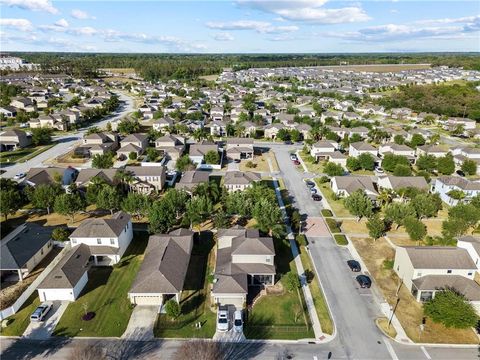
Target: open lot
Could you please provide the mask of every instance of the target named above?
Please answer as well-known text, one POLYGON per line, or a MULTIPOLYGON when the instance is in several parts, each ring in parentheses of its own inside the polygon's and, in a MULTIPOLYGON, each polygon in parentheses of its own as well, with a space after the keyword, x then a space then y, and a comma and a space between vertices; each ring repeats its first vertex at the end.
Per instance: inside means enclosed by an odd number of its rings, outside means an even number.
POLYGON ((272 166, 273 171, 278 171, 278 165, 277 165, 274 153, 271 150, 260 155, 255 154, 253 160, 243 160, 239 165, 240 172, 241 171, 264 172, 270 172, 270 168, 269 166, 268 159, 270 159, 272 166), (255 166, 248 168, 246 164, 251 162, 255 166))
POLYGON ((119 263, 112 267, 93 267, 89 273, 89 280, 80 297, 69 305, 54 331, 56 336, 96 336, 100 337, 113 336, 121 336, 126 329, 132 310, 127 294, 136 275, 142 260, 148 237, 147 233, 135 232, 133 240, 122 259, 119 263), (81 320, 85 312, 95 312, 95 317, 89 321, 81 320))

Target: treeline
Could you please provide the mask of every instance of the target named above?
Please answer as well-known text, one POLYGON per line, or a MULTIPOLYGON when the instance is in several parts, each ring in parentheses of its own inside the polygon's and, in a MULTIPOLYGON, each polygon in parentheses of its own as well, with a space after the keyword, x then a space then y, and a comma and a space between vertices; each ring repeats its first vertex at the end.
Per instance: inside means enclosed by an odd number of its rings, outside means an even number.
POLYGON ((136 72, 147 80, 172 79, 193 79, 203 75, 219 74, 223 68, 230 67, 236 70, 260 67, 279 67, 312 66, 351 64, 390 64, 413 63, 431 63, 436 66, 445 65, 480 70, 480 56, 476 53, 453 53, 445 54, 427 53, 405 54, 386 53, 378 54, 106 54, 84 53, 12 53, 34 63, 39 63, 44 71, 48 73, 57 73, 61 72, 77 76, 89 77, 97 76, 97 70, 103 68, 134 68, 136 72))
POLYGON ((427 112, 454 117, 467 117, 475 120, 480 121, 480 92, 476 88, 480 82, 470 82, 465 84, 439 85, 405 86, 400 88, 399 91, 381 99, 379 103, 387 108, 400 107, 407 107, 419 112, 427 112))

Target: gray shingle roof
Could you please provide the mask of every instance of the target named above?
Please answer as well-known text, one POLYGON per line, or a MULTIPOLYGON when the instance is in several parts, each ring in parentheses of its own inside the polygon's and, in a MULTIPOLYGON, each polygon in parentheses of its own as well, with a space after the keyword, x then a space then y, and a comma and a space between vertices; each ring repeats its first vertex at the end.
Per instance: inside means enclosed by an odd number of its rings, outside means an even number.
POLYGON ((464 295, 469 301, 480 301, 480 286, 475 281, 459 275, 427 275, 413 280, 413 283, 418 290, 438 290, 448 288, 452 288, 464 295))
POLYGON ((114 214, 111 219, 87 219, 82 222, 73 232, 70 236, 70 238, 99 238, 118 237, 122 232, 132 217, 128 214, 121 211, 114 214))
POLYGON ((476 269, 476 266, 468 253, 465 249, 453 247, 405 247, 408 255, 415 269, 476 269))
POLYGON ((259 176, 257 173, 249 172, 233 171, 229 171, 225 173, 224 181, 225 185, 245 185, 249 184, 253 182, 260 181, 261 179, 260 174, 259 176))

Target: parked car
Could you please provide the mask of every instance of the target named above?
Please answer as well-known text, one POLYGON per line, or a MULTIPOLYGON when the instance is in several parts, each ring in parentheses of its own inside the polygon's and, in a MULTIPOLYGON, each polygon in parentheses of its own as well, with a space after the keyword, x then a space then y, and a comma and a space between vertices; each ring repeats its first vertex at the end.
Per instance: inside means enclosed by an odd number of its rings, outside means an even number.
POLYGON ((295 154, 290 154, 290 159, 293 161, 298 160, 297 155, 295 154))
POLYGON ((322 196, 318 194, 312 194, 312 199, 315 201, 320 201, 322 200, 322 196))
POLYGON ((16 174, 14 177, 14 179, 18 180, 23 178, 26 177, 26 173, 18 173, 20 174, 16 174))
POLYGON ((228 330, 229 325, 228 316, 228 311, 229 310, 220 308, 218 311, 217 320, 217 330, 223 332, 229 331, 228 330))
POLYGON ((306 180, 305 182, 307 186, 307 187, 311 188, 315 187, 315 183, 309 180, 306 180))
POLYGON ((43 321, 46 316, 51 309, 53 304, 50 302, 45 302, 43 303, 37 307, 30 317, 30 320, 33 321, 39 322, 43 321))
POLYGON ((301 164, 299 160, 295 160, 293 161, 294 165, 300 165, 301 164))
POLYGON ((285 142, 284 140, 284 144, 288 145, 292 145, 294 143, 290 140, 286 140, 285 142))
POLYGON ((243 323, 242 312, 241 310, 237 310, 234 314, 234 331, 237 332, 242 332, 243 330, 243 323))
POLYGON ((317 191, 314 187, 310 187, 309 189, 312 194, 316 194, 317 192, 317 191))
POLYGON ((355 272, 359 272, 361 271, 361 267, 359 262, 355 260, 348 260, 347 263, 351 271, 355 272))
POLYGON ((375 172, 380 173, 384 173, 384 172, 383 168, 379 167, 376 167, 375 170, 375 172))
POLYGON ((465 173, 461 170, 458 170, 456 171, 457 175, 458 175, 462 177, 465 177, 465 173))
POLYGON ((371 280, 368 276, 364 275, 358 275, 356 278, 356 280, 362 289, 363 288, 370 288, 371 286, 371 280))
POLYGON ((234 163, 239 163, 242 161, 239 159, 234 159, 234 163))

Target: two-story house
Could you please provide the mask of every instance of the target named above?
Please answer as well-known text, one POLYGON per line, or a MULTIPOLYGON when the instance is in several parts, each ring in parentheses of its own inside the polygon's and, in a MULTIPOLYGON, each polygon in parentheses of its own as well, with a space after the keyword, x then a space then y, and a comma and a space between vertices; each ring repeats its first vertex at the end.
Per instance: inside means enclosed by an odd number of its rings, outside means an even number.
POLYGON ((116 151, 118 156, 127 158, 130 153, 134 152, 139 156, 144 153, 148 145, 148 137, 146 134, 136 133, 135 134, 131 134, 124 138, 120 143, 120 149, 116 151))
POLYGON ((190 145, 189 152, 189 157, 191 161, 198 165, 203 163, 205 155, 210 151, 214 151, 218 152, 219 151, 218 146, 217 144, 211 142, 207 142, 203 141, 203 142, 195 144, 190 145))
POLYGON ((368 143, 364 142, 354 142, 356 143, 351 143, 349 146, 349 150, 348 152, 350 157, 357 157, 362 154, 368 153, 372 155, 375 158, 377 158, 378 149, 377 149, 368 143))
POLYGON ((92 157, 96 155, 102 155, 109 152, 114 152, 118 147, 118 135, 115 133, 100 132, 102 133, 94 133, 83 136, 82 144, 74 151, 78 154, 82 154, 86 156, 92 157))
POLYGON ((31 142, 31 138, 27 136, 25 132, 21 130, 14 129, 12 130, 8 130, 0 133, 0 151, 8 151, 15 150, 29 146, 31 142))
POLYGON ((350 195, 354 192, 358 190, 362 190, 371 199, 375 201, 378 195, 378 192, 370 176, 350 176, 336 176, 331 178, 331 186, 334 193, 339 197, 346 197, 350 195))
POLYGON ((440 176, 434 180, 433 184, 430 190, 433 193, 438 193, 441 199, 450 206, 454 206, 458 204, 460 200, 456 199, 451 196, 451 191, 459 191, 463 192, 465 196, 462 200, 464 202, 468 202, 472 198, 480 194, 480 181, 471 181, 467 179, 461 177, 455 176, 440 176))
POLYGON ((161 152, 169 159, 173 161, 177 160, 182 156, 185 149, 185 138, 181 136, 169 134, 161 137, 155 140, 155 148, 161 152))
POLYGON ((229 192, 242 191, 252 186, 254 182, 257 182, 261 180, 261 176, 259 174, 251 172, 233 171, 226 171, 224 178, 224 186, 229 192))
POLYGON ((406 145, 402 144, 398 144, 390 142, 385 144, 380 145, 379 149, 379 153, 383 158, 386 154, 390 154, 403 156, 407 157, 410 161, 410 162, 414 162, 415 160, 415 150, 406 145))
POLYGON ((253 139, 249 138, 228 138, 226 142, 226 154, 229 159, 233 160, 238 159, 238 160, 245 159, 252 159, 254 155, 254 143, 253 139))
POLYGON ((125 171, 133 176, 134 180, 129 184, 130 190, 139 193, 143 194, 148 195, 155 191, 158 192, 164 189, 165 184, 166 180, 166 171, 164 166, 125 166, 125 171))

